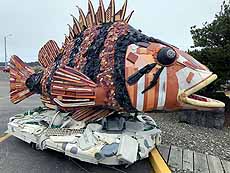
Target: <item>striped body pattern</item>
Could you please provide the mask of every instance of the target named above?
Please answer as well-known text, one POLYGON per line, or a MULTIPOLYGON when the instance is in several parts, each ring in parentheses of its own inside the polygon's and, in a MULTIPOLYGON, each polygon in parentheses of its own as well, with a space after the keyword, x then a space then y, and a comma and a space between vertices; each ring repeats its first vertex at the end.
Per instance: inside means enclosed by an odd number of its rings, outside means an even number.
POLYGON ((136 30, 128 24, 133 12, 125 18, 127 4, 126 0, 121 10, 115 13, 115 1, 111 0, 109 7, 105 10, 102 0, 100 0, 99 7, 96 13, 90 0, 89 3, 89 10, 86 16, 78 6, 80 16, 78 21, 73 15, 73 27, 69 25, 69 36, 66 36, 62 48, 59 48, 56 42, 52 40, 49 41, 40 49, 38 57, 40 64, 44 67, 44 71, 37 74, 20 60, 17 56, 13 56, 10 63, 11 73, 11 99, 13 103, 17 103, 29 96, 36 93, 41 95, 41 99, 44 105, 51 109, 59 109, 63 111, 73 111, 73 117, 77 120, 94 121, 110 115, 113 111, 119 111, 136 112, 140 111, 147 112, 155 110, 198 109, 206 109, 221 108, 225 105, 220 101, 193 94, 215 80, 217 76, 210 72, 208 68, 183 51, 172 45, 155 38, 144 35, 140 30, 136 30))

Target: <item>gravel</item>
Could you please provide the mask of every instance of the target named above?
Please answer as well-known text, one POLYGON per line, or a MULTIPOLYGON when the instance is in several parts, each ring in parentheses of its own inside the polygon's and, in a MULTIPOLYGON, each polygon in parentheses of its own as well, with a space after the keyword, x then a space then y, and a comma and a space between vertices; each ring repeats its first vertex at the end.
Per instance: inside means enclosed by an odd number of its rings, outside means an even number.
POLYGON ((168 145, 172 145, 180 147, 184 149, 189 149, 198 152, 211 155, 217 156, 224 160, 230 161, 230 128, 225 128, 221 130, 211 128, 207 128, 189 125, 190 124, 180 123, 177 113, 154 113, 152 116, 162 131, 162 144, 168 145))

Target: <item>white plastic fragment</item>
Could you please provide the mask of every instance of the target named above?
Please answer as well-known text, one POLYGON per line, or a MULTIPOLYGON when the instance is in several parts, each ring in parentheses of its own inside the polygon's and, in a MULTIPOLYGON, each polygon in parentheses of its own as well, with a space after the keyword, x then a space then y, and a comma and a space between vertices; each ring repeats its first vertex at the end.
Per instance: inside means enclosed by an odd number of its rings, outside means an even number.
POLYGON ((128 163, 126 164, 131 164, 135 162, 137 160, 138 144, 137 140, 136 140, 133 138, 129 136, 125 135, 124 134, 121 138, 120 143, 118 150, 117 156, 119 160, 128 163))
POLYGON ((75 136, 51 136, 50 138, 53 142, 58 143, 62 143, 66 142, 71 143, 75 143, 77 139, 75 136))
POLYGON ((94 145, 95 147, 96 141, 96 140, 92 132, 92 131, 87 128, 84 132, 84 134, 80 137, 78 141, 79 145, 79 147, 83 150, 87 150, 93 147, 94 145))

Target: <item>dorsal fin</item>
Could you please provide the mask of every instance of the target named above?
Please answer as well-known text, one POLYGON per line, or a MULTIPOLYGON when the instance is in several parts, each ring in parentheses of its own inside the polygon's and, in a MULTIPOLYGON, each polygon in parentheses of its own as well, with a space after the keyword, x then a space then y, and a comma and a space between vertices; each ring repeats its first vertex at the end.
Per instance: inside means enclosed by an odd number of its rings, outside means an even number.
POLYGON ((121 15, 122 13, 121 18, 122 19, 119 19, 123 21, 125 17, 127 6, 127 0, 125 0, 125 2, 121 10, 122 11, 121 15))
POLYGON ((69 37, 65 34, 65 43, 70 41, 69 37))
POLYGON ((106 22, 105 11, 104 5, 102 0, 99 0, 99 5, 96 15, 96 19, 98 23, 105 23, 106 22))
POLYGON ((39 63, 45 68, 46 68, 51 65, 52 65, 55 60, 55 59, 60 51, 60 50, 56 42, 52 40, 49 41, 40 49, 38 57, 39 63))
POLYGON ((73 29, 76 35, 81 32, 81 29, 80 24, 76 18, 72 15, 71 16, 73 17, 73 21, 74 25, 73 23, 73 29))
POLYGON ((121 11, 120 9, 115 15, 115 21, 123 21, 125 17, 127 6, 127 0, 125 0, 124 6, 123 4, 121 11))
POLYGON ((75 34, 75 33, 72 27, 68 24, 69 28, 69 38, 72 39, 74 38, 75 34))
POLYGON ((129 22, 134 12, 134 9, 130 14, 124 21, 127 23, 129 22))
POLYGON ((115 4, 114 0, 111 0, 108 8, 106 11, 106 22, 114 22, 115 20, 115 4))
POLYGON ((131 18, 134 11, 132 11, 130 15, 125 19, 125 17, 127 6, 127 0, 125 0, 124 4, 120 10, 115 14, 115 0, 111 0, 108 9, 105 11, 103 0, 99 0, 99 6, 97 11, 95 15, 95 13, 94 8, 92 4, 91 0, 88 0, 88 11, 87 16, 86 16, 81 8, 77 6, 77 7, 79 11, 79 20, 78 20, 72 15, 71 15, 73 18, 73 26, 72 28, 69 24, 69 31, 70 31, 68 39, 66 37, 66 41, 69 41, 73 39, 76 35, 84 30, 89 27, 90 27, 104 23, 116 22, 121 21, 128 23, 131 18))
POLYGON ((86 17, 86 19, 88 27, 93 27, 91 26, 97 25, 97 23, 94 9, 92 4, 90 0, 88 0, 88 13, 86 17))
POLYGON ((85 15, 80 7, 77 6, 77 7, 79 11, 79 22, 82 30, 85 28, 83 27, 88 27, 87 24, 86 18, 85 15))

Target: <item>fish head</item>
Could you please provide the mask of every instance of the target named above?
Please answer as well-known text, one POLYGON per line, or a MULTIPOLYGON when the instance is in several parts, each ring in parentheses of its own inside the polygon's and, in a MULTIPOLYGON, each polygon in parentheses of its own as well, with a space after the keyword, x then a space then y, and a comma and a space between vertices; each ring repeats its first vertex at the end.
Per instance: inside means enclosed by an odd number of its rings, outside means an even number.
MULTIPOLYGON (((175 47, 168 44, 152 43, 149 46, 142 47, 143 44, 138 45, 135 51, 131 50, 137 57, 134 67, 138 71, 128 77, 127 78, 129 95, 132 95, 130 87, 134 87, 131 79, 137 78, 136 74, 145 72, 145 77, 140 78, 136 84, 136 89, 137 95, 134 100, 131 96, 131 101, 138 111, 145 111, 147 112, 155 109, 160 110, 194 109, 201 110, 220 109, 226 107, 223 102, 195 94, 200 90, 210 84, 217 79, 217 75, 212 72, 204 65, 187 53, 175 47), (143 70, 151 64, 155 64, 151 70, 143 70)), ((128 55, 126 59, 131 59, 133 58, 128 55)), ((131 63, 128 62, 126 66, 131 66, 131 63)))
POLYGON ((208 69, 208 67, 198 61, 190 55, 187 53, 177 48, 171 48, 174 49, 174 50, 177 55, 174 64, 168 67, 169 71, 173 73, 171 74, 176 76, 174 82, 172 81, 173 79, 168 78, 169 85, 173 86, 172 87, 176 85, 177 95, 177 100, 176 100, 179 106, 179 108, 190 109, 205 110, 220 109, 225 107, 225 104, 223 102, 196 94, 196 92, 197 92, 204 88, 213 82, 217 79, 217 75, 208 69), (176 81, 177 85, 173 83, 176 81))

